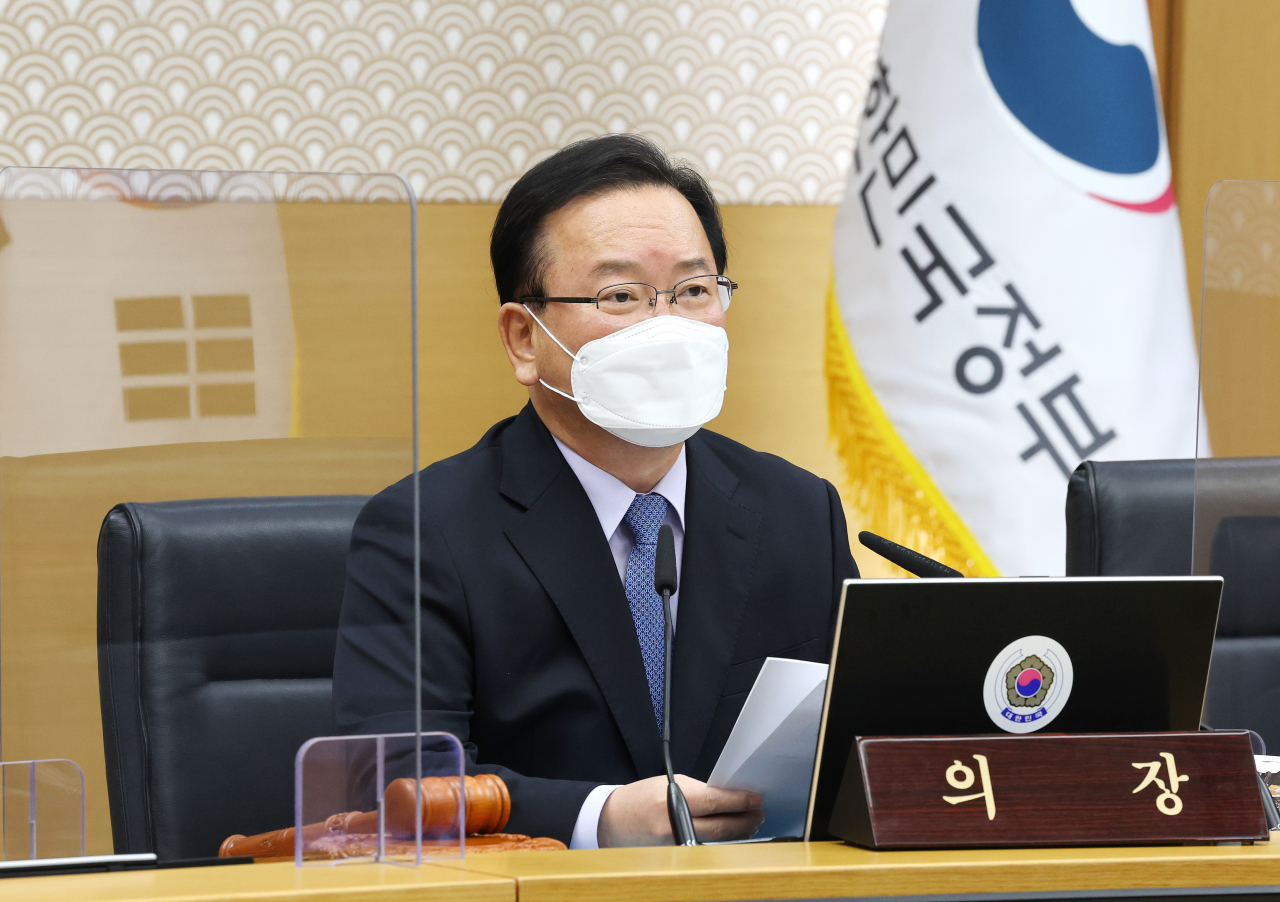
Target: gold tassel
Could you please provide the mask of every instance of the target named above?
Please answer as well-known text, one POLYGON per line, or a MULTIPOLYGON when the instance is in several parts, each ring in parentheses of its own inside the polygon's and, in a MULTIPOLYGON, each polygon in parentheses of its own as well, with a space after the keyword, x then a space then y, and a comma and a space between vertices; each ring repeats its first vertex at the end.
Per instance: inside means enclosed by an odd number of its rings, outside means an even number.
POLYGON ((851 532, 863 527, 947 564, 968 576, 998 576, 999 572, 896 431, 880 405, 859 366, 841 316, 833 276, 828 293, 825 360, 829 410, 829 430, 844 472, 843 498, 851 516, 851 532))

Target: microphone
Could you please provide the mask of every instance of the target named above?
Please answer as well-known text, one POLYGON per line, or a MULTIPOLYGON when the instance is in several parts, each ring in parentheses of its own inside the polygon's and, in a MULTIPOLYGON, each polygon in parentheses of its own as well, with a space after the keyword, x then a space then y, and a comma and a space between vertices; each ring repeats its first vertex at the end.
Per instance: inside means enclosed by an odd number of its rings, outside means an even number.
POLYGON ((963 574, 958 571, 902 545, 891 541, 868 531, 863 531, 858 534, 859 542, 869 549, 917 577, 928 578, 963 578, 963 574))
POLYGON ((673 633, 670 599, 677 589, 678 582, 673 532, 670 526, 664 524, 659 530, 655 562, 655 590, 662 596, 665 620, 663 713, 661 738, 668 781, 667 807, 675 845, 690 846, 699 845, 687 801, 675 780, 670 753, 670 710, 673 633))

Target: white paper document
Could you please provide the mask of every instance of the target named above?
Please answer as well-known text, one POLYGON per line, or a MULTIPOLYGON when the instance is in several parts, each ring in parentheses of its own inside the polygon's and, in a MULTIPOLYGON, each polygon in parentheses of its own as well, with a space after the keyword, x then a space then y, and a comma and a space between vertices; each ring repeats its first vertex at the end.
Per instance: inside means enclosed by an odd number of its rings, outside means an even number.
POLYGON ((765 661, 707 784, 713 787, 750 790, 762 794, 766 818, 755 837, 802 836, 810 788, 828 668, 825 664, 770 657, 765 661))

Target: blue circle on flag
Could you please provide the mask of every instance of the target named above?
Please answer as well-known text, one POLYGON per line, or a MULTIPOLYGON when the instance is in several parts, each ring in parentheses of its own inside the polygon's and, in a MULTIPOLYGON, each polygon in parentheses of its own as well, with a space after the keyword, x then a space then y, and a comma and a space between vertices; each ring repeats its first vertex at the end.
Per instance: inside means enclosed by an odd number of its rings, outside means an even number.
POLYGON ((1070 0, 979 0, 977 38, 983 61, 993 86, 1008 110, 1032 133, 1061 154, 1084 165, 1108 173, 1136 175, 1156 165, 1161 145, 1156 90, 1146 57, 1136 45, 1114 45, 1093 33, 1076 12, 1070 0))
POLYGON ((1040 689, 1043 682, 1041 672, 1034 668, 1027 668, 1018 674, 1015 685, 1017 693, 1024 698, 1033 697, 1040 689))

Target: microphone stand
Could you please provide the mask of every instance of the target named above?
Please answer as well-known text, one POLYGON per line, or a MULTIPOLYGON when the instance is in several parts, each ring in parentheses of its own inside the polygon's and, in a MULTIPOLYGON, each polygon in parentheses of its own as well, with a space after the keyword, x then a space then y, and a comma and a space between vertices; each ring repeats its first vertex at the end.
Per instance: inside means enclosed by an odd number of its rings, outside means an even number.
POLYGON ((674 635, 670 602, 676 584, 675 567, 674 540, 671 528, 663 524, 659 534, 657 554, 657 588, 662 596, 664 613, 664 682, 663 693, 662 744, 668 782, 667 807, 675 845, 692 846, 699 844, 686 798, 675 780, 670 751, 670 717, 671 671, 674 635))

